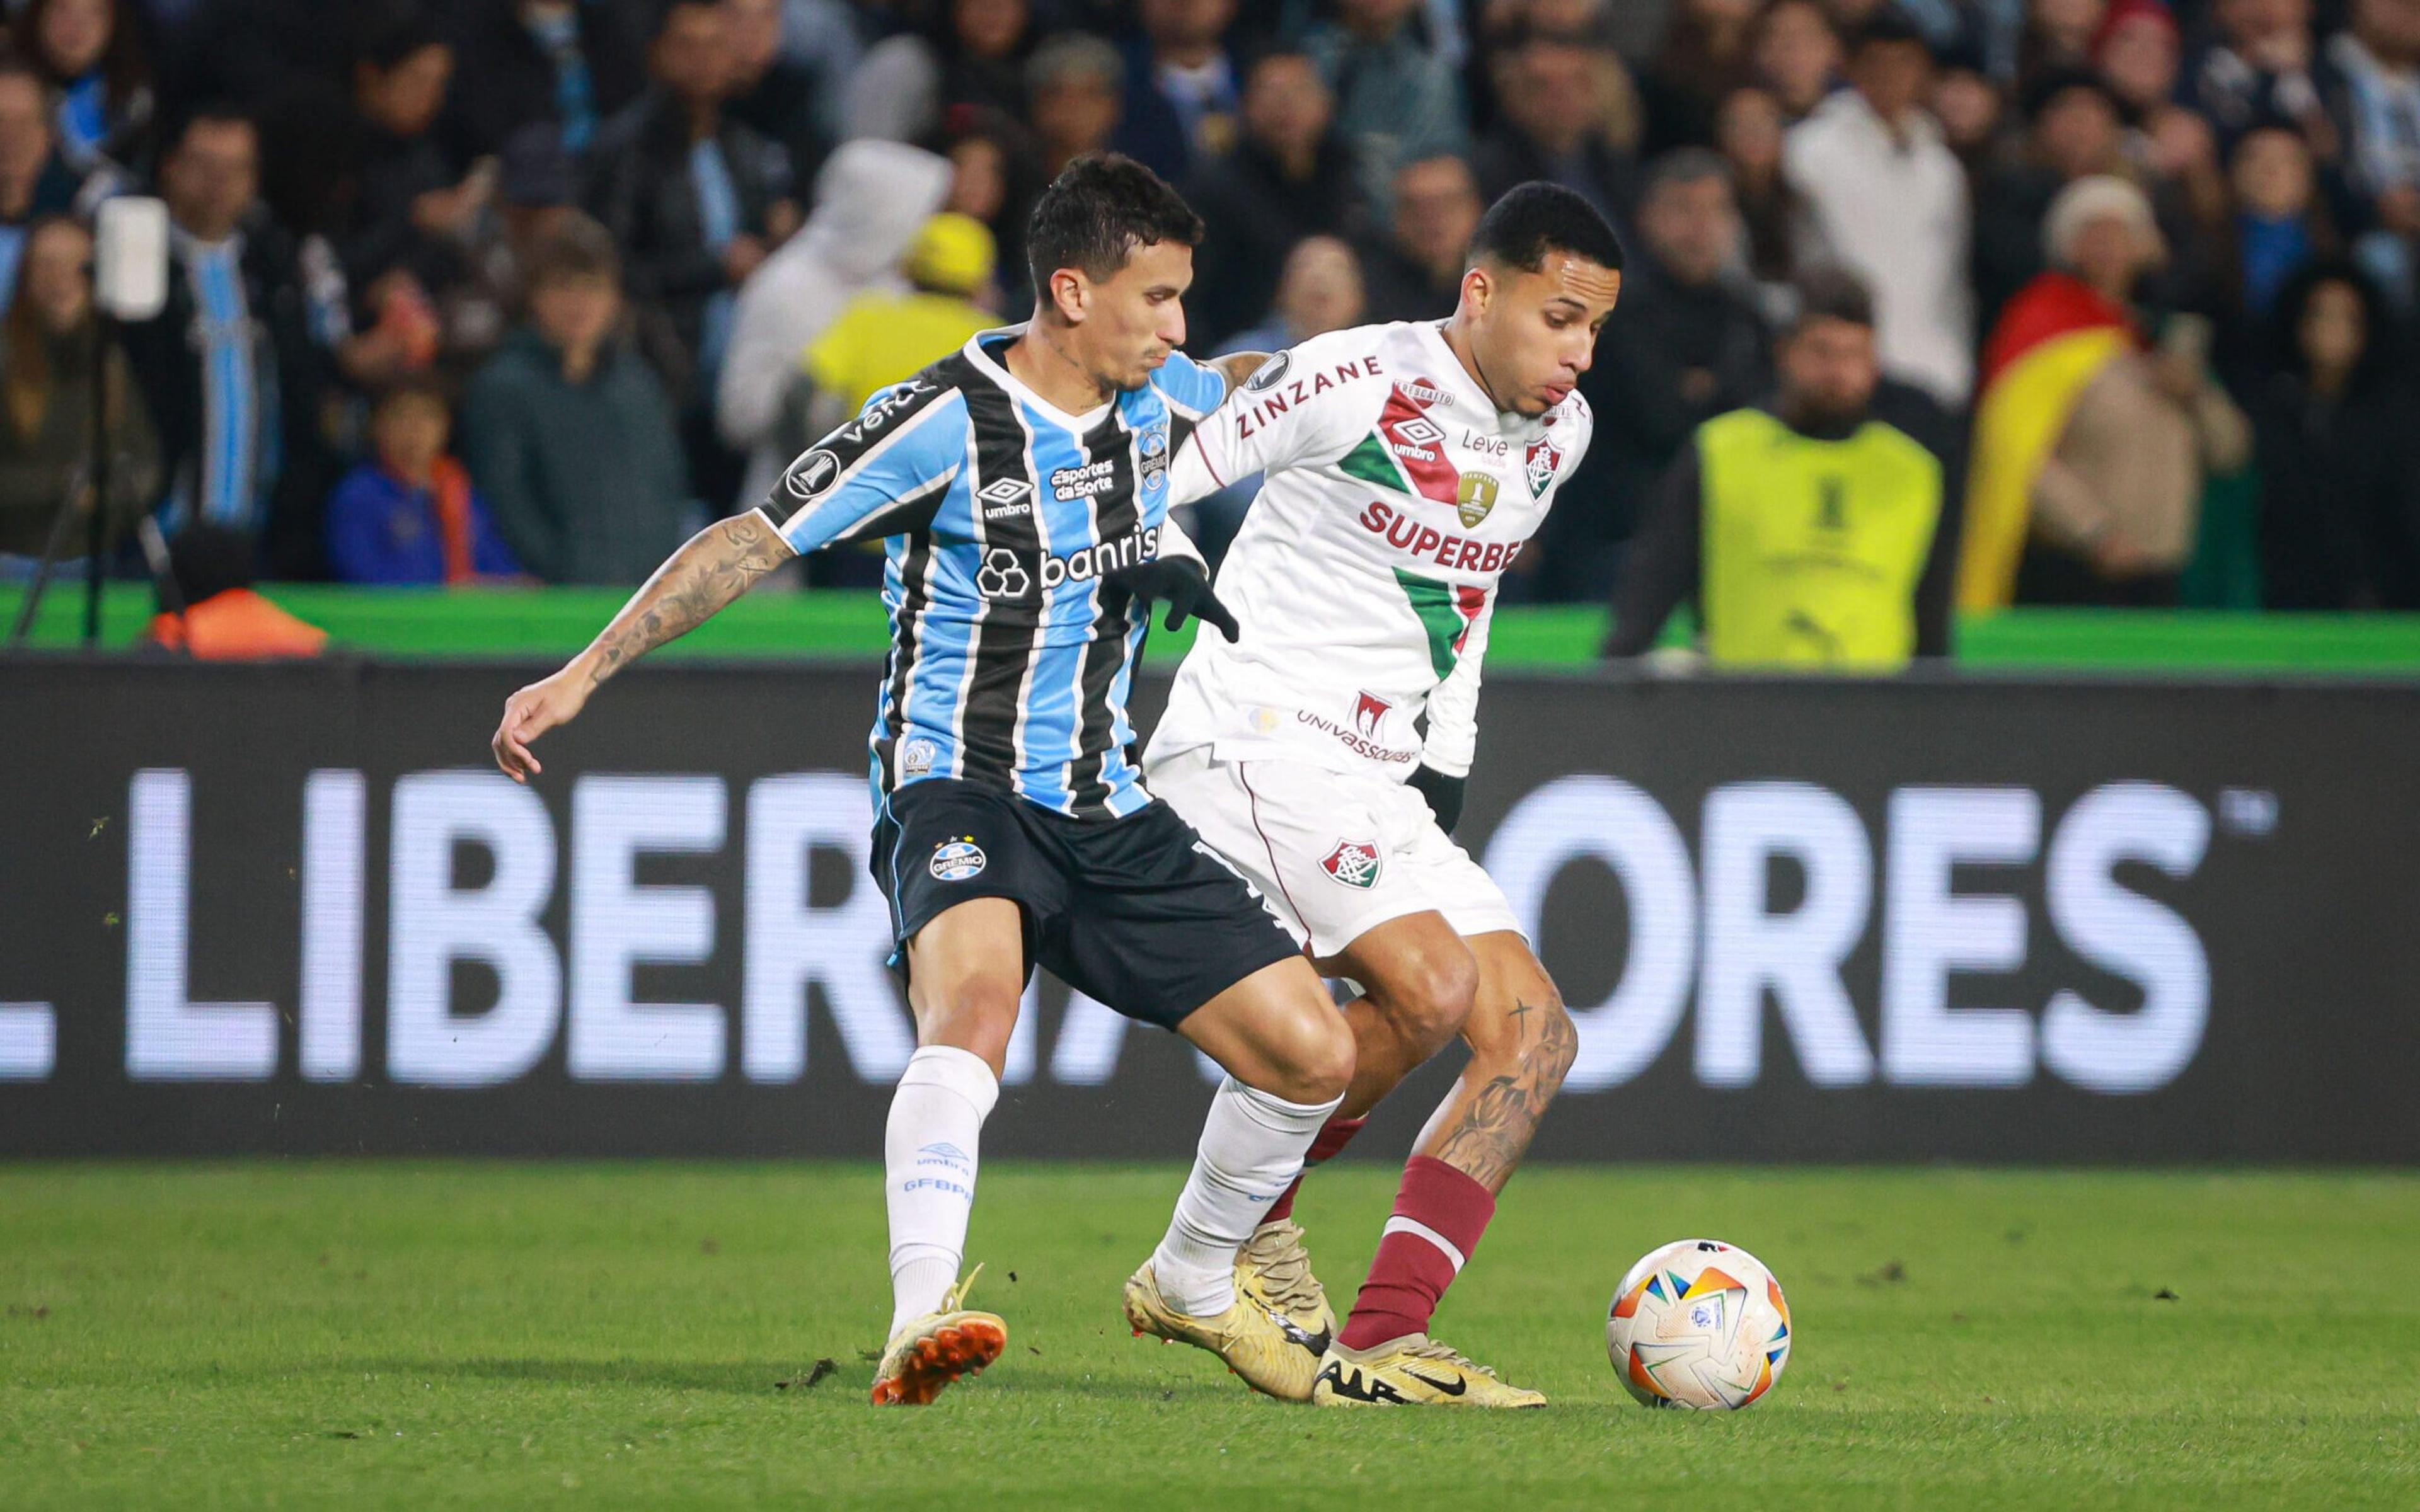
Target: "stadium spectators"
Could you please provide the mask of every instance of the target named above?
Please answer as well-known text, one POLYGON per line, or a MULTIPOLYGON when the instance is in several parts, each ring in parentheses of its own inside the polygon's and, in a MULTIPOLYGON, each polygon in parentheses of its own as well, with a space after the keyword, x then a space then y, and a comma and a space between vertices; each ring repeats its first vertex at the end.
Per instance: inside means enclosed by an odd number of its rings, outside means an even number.
POLYGON ((996 313, 980 301, 991 288, 995 253, 987 229, 968 216, 944 212, 924 223, 900 268, 908 286, 901 292, 882 285, 857 294, 805 352, 801 366, 807 392, 814 396, 798 448, 859 412, 876 392, 909 378, 929 363, 957 350, 972 335, 998 323, 996 313))
POLYGON ((37 219, 70 211, 81 189, 79 177, 66 164, 48 110, 39 76, 22 64, 0 62, 0 289, 13 289, 17 264, 23 255, 29 228, 37 219))
POLYGON ((582 208, 609 231, 621 253, 626 288, 639 318, 667 334, 671 344, 653 350, 689 416, 692 466, 708 477, 723 472, 711 432, 711 395, 732 336, 737 290, 798 224, 785 152, 721 110, 732 78, 730 23, 721 0, 670 0, 649 50, 652 87, 600 127, 589 162, 582 208))
POLYGON ((750 128, 784 152, 793 184, 811 183, 830 146, 823 110, 824 87, 810 66, 786 55, 783 45, 783 11, 782 0, 721 0, 728 25, 730 74, 725 110, 731 118, 750 128))
POLYGON ((2316 165, 2308 143, 2299 131, 2285 123, 2265 121, 2238 138, 2228 162, 2236 207, 2233 260, 2240 281, 2237 294, 2254 318, 2265 317, 2278 290, 2308 263, 2338 251, 2339 241, 2331 216, 2319 197, 2316 165))
POLYGON ((1610 221, 1626 217, 1636 188, 1636 168, 1611 108, 1618 92, 1609 76, 1620 74, 1621 63, 1609 51, 1558 37, 1542 36, 1531 39, 1507 60, 1501 120, 1472 153, 1482 198, 1491 203, 1517 183, 1542 178, 1573 189, 1610 221))
POLYGON ((2093 66, 2128 116, 2137 123, 2168 107, 2175 97, 2180 68, 2180 40, 2175 17, 2163 0, 2115 0, 2108 6, 2091 49, 2093 66))
POLYGON ((901 31, 871 46, 849 78, 844 108, 846 138, 877 137, 899 141, 925 140, 961 107, 991 110, 1016 121, 1027 119, 1024 64, 1038 39, 1027 0, 946 0, 944 23, 924 31, 901 31))
POLYGON ((2275 371, 2258 385, 2251 409, 2266 497, 2261 527, 2264 604, 2284 609, 2420 609, 2420 400, 2396 361, 2385 301, 2366 274, 2348 263, 2328 263, 2303 270, 2279 292, 2270 331, 2275 371))
POLYGON ((1052 39, 1036 49, 1026 69, 1032 118, 1045 178, 1055 177, 1074 158, 1108 149, 1119 128, 1125 86, 1125 67, 1115 49, 1100 39, 1085 34, 1074 34, 1052 39))
POLYGON ((1937 455, 1871 410, 1881 366, 1872 302, 1847 274, 1812 277, 1800 292, 1798 317, 1779 344, 1779 387, 1770 408, 1738 409, 1702 424, 1666 474, 1624 570, 1607 656, 1637 656, 1654 646, 1674 607, 1694 601, 1704 652, 1714 666, 1874 671, 1900 669, 1914 656, 1947 656, 1955 531, 1951 486, 1937 455))
POLYGON ((1653 165, 1639 207, 1617 318, 1624 323, 1623 340, 1601 343, 1595 364, 1579 382, 1597 422, 1591 445, 1543 531, 1539 548, 1524 554, 1518 582, 1525 596, 1559 600, 1603 600, 1613 588, 1619 548, 1674 457, 1703 421, 1765 398, 1773 375, 1766 324, 1745 290, 1738 257, 1742 231, 1726 162, 1707 147, 1680 148, 1653 165))
POLYGON ((2352 0, 2348 29, 2331 39, 2324 54, 2335 76, 2330 116, 2343 147, 2349 185, 2368 203, 2371 224, 2362 227, 2359 256, 2408 309, 2414 300, 2415 268, 2420 268, 2420 0, 2352 0))
POLYGON ((1791 124, 1807 118, 1838 86, 1844 55, 1840 39, 1828 14, 1816 0, 1773 0, 1760 13, 1750 39, 1754 80, 1770 93, 1791 124))
POLYGON ((2025 131, 2022 151, 1990 171, 1977 187, 1972 276, 1978 316, 1986 329, 2008 301, 2044 268, 2041 227, 2051 203, 2065 186, 2087 176, 2126 174, 2122 120, 2117 100, 2100 76, 2085 69, 2062 69, 2040 73, 2027 87, 2024 98, 2025 131))
POLYGON ((1337 125, 1362 161, 1365 192, 1373 204, 1386 207, 1398 187, 1398 173, 1422 162, 1466 154, 1470 141, 1462 88, 1450 65, 1422 41, 1414 13, 1418 0, 1336 0, 1334 21, 1315 24, 1302 39, 1337 100, 1337 125))
MULTIPOLYGON (((1995 384, 1968 395, 1978 360, 2029 350, 2008 314, 2041 280, 2047 208, 2080 181, 2127 179, 2148 202, 2169 255, 2125 289, 2128 372, 2158 374, 2164 335, 2207 352, 2257 432, 2259 466, 2213 485, 2204 457, 2166 477, 2186 602, 2243 602, 2265 558, 2273 602, 2411 603, 2420 578, 2386 503, 2362 504, 2366 558, 2329 506, 2379 484, 2353 462, 2378 409, 2399 399, 2420 270, 2420 0, 926 0, 892 7, 831 0, 17 0, 0 14, 0 302, 34 225, 130 190, 161 193, 175 208, 173 308, 124 337, 163 453, 154 497, 171 534, 200 514, 233 524, 280 576, 326 573, 333 480, 375 456, 371 405, 399 379, 458 393, 508 344, 531 358, 530 261, 582 204, 604 221, 625 270, 630 325, 599 346, 614 379, 673 394, 684 441, 677 470, 650 471, 650 518, 681 517, 691 485, 718 509, 752 503, 788 458, 783 402, 815 337, 861 291, 897 298, 909 237, 939 208, 982 222, 997 248, 1001 319, 1025 313, 1024 220, 1048 171, 1106 142, 1180 177, 1208 225, 1187 305, 1191 350, 1276 340, 1342 300, 1350 245, 1370 318, 1435 318, 1450 309, 1470 225, 1495 193, 1533 176, 1565 183, 1618 215, 1640 257, 1597 356, 1599 442, 1521 593, 1599 598, 1667 438, 1699 421, 1697 344, 1744 319, 1786 328, 1794 277, 1837 265, 1874 290, 1885 369, 1873 409, 1962 472, 1969 426, 1982 433, 1978 478, 2011 457, 1995 384), (1638 147, 1718 152, 1729 195, 1693 155, 1693 225, 1734 241, 1708 281, 1670 203, 1637 205, 1638 147), (2326 327, 2364 295, 2364 360, 2342 383, 2283 327, 2326 327), (819 188, 812 231, 783 202, 812 178, 819 188), (1618 378, 1652 400, 1606 399, 1618 378), (2289 297, 2322 313, 2282 319, 2289 297)), ((2093 588, 2015 571, 2027 536, 2043 532, 2026 473, 1993 601, 2093 588)), ((2215 392, 2145 381, 2133 395, 2190 427, 2215 392)), ((2119 328, 2096 318, 2071 333, 2099 343, 2119 328)), ((1729 378, 1716 408, 1747 402, 1729 378)))
POLYGON ((1187 301, 1188 321, 1198 339, 1216 345, 1265 313, 1291 249, 1314 235, 1353 239, 1364 230, 1365 205, 1350 152, 1333 130, 1333 98, 1310 57, 1298 52, 1277 51, 1260 57, 1249 70, 1242 109, 1242 136, 1229 154, 1208 163, 1187 194, 1206 224, 1205 239, 1195 258, 1196 285, 1187 301))
MULTIPOLYGON (((1730 88, 1752 82, 1757 71, 1759 39, 1772 25, 1754 0, 1678 0, 1668 18, 1658 53, 1639 84, 1646 118, 1646 147, 1657 153, 1681 145, 1704 143, 1710 136, 1718 104, 1730 88)), ((1503 101, 1508 110, 1516 105, 1517 94, 1508 91, 1503 101)))
POLYGON ((1748 269, 1760 285, 1780 285, 1792 276, 1792 239, 1803 210, 1783 169, 1785 117, 1774 95, 1757 87, 1734 90, 1725 100, 1718 115, 1716 146, 1730 167, 1733 195, 1741 214, 1746 239, 1745 256, 1748 269))
POLYGON ((2126 180, 2100 176, 2071 183, 2053 203, 2043 233, 2051 268, 2010 301, 1988 345, 1960 581, 1960 601, 1972 609, 2007 603, 2011 585, 2022 602, 2153 606, 2176 604, 2180 574, 2193 549, 2204 478, 2237 471, 2249 456, 2246 421, 2209 373, 2210 322, 2199 316, 2171 316, 2151 350, 2139 339, 2134 302, 2138 283, 2165 253, 2148 198, 2126 180))
POLYGON ((604 118, 628 104, 645 85, 645 40, 639 8, 620 0, 454 0, 445 9, 461 76, 449 100, 449 133, 458 159, 498 154, 515 132, 536 122, 553 126, 568 153, 585 153, 604 118))
MULTIPOLYGON (((90 282, 92 236, 72 219, 54 216, 29 229, 5 321, 0 321, 0 553, 32 557, 42 553, 64 500, 89 486, 96 353, 100 348, 90 282)), ((106 348, 111 463, 109 535, 113 538, 148 507, 156 495, 157 441, 123 352, 113 344, 106 348)), ((85 547, 80 530, 61 546, 70 553, 85 547)))
POLYGON ((498 533, 462 463, 447 453, 452 420, 443 389, 431 379, 399 382, 381 396, 371 417, 371 456, 357 464, 333 493, 327 509, 328 552, 332 570, 339 581, 380 586, 462 585, 482 579, 517 577, 520 567, 498 533))
POLYGON ((1869 22, 1857 39, 1848 65, 1852 87, 1830 95, 1807 120, 1791 129, 1784 150, 1785 173, 1806 206, 1795 251, 1801 267, 1833 266, 1850 271, 1874 292, 1877 335, 1885 373, 1925 388, 1945 404, 1962 405, 1973 381, 1973 292, 1967 274, 1970 209, 1963 174, 1924 105, 1932 68, 1927 43, 1911 23, 1886 10, 1869 22))
POLYGON ((1367 243, 1362 251, 1364 277, 1372 320, 1443 319, 1454 307, 1468 243, 1485 208, 1469 164, 1460 157, 1443 156, 1407 163, 1395 177, 1391 196, 1391 233, 1385 240, 1367 243))
POLYGON ((1173 183, 1184 184, 1202 165, 1226 153, 1234 144, 1240 100, 1238 69, 1222 39, 1235 20, 1237 0, 1138 0, 1139 37, 1127 48, 1125 60, 1125 97, 1118 147, 1173 183))
POLYGON ((743 509, 760 501, 794 455, 779 428, 783 397, 807 348, 857 292, 877 284, 896 293, 905 287, 896 267, 918 229, 951 192, 951 163, 934 154, 891 141, 855 141, 844 145, 828 161, 818 177, 814 208, 803 231, 766 261, 742 289, 735 317, 735 342, 720 378, 717 421, 724 440, 750 455, 736 503, 743 509))
POLYGON ((530 274, 530 319, 478 373, 466 398, 464 450, 473 483, 488 501, 499 532, 523 567, 549 583, 640 583, 690 532, 693 514, 673 408, 662 385, 624 333, 620 263, 612 239, 600 225, 583 217, 570 220, 540 251, 530 274))
POLYGON ((124 342, 160 436, 166 525, 204 519, 257 540, 271 576, 316 577, 320 566, 318 508, 326 488, 327 445, 321 404, 331 378, 332 347, 344 337, 342 301, 307 285, 292 238, 258 208, 260 134, 251 119, 223 106, 198 111, 167 143, 159 178, 172 225, 168 301, 157 317, 128 326, 124 342))
POLYGON ((147 169, 157 102, 147 55, 130 0, 30 0, 17 23, 20 50, 42 76, 56 99, 55 115, 60 147, 70 165, 82 174, 147 169))
POLYGON ((392 271, 409 272, 423 296, 463 276, 462 247, 486 211, 494 186, 491 167, 458 176, 433 134, 454 72, 454 55, 432 23, 407 19, 376 32, 352 69, 355 146, 347 194, 354 207, 336 248, 350 287, 366 290, 392 271))
POLYGON ((2219 36, 2190 70, 2185 88, 2185 100, 2228 138, 2268 116, 2291 120, 2301 127, 2324 128, 2325 120, 2308 0, 2215 0, 2211 9, 2219 36))

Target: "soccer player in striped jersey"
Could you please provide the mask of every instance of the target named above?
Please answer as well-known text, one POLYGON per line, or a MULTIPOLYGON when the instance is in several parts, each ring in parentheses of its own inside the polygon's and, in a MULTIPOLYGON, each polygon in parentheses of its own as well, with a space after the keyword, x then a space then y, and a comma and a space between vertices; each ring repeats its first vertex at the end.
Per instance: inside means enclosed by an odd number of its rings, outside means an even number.
POLYGON ((992 1107, 1024 983, 1036 964, 1127 1015, 1175 1029, 1224 1067, 1191 1183, 1140 1287, 1154 1332, 1214 1350, 1256 1388, 1300 1400, 1317 1367, 1269 1312, 1237 1298, 1231 1281, 1240 1246, 1295 1174, 1353 1074, 1353 1039, 1311 966, 1243 879, 1145 790, 1128 754, 1127 690, 1153 599, 1235 633, 1197 554, 1168 517, 1170 460, 1194 426, 1224 399, 1231 374, 1185 358, 1182 303, 1202 224, 1169 187, 1133 161, 1104 155, 1073 162, 1037 201, 1028 237, 1037 311, 1028 325, 977 334, 957 353, 872 397, 858 417, 800 455, 757 510, 710 527, 675 552, 578 658, 511 697, 492 746, 500 764, 519 780, 539 772, 529 743, 577 715, 597 685, 638 656, 704 622, 782 561, 834 543, 883 537, 892 643, 871 736, 872 870, 886 890, 919 1041, 892 1103, 884 1148, 894 1311, 872 1393, 876 1404, 929 1402, 949 1382, 996 1361, 1007 1340, 1001 1319, 967 1308, 959 1276, 983 1122, 992 1107))

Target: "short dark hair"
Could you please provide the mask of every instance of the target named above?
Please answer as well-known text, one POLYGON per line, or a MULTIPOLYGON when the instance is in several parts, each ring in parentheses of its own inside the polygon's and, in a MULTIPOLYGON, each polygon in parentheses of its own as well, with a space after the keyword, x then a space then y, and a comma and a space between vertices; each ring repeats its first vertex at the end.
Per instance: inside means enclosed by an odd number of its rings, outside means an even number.
POLYGON ((357 65, 365 65, 381 74, 388 73, 413 56, 431 48, 446 46, 446 39, 434 21, 419 10, 396 11, 376 22, 365 34, 355 59, 357 65))
POLYGON ((2024 86, 2020 97, 2021 113, 2027 123, 2034 123, 2055 103, 2073 92, 2081 91, 2098 98, 2113 114, 2120 114, 2117 98, 2102 76, 2091 69, 2055 67, 2039 71, 2024 86))
POLYGON ((541 243, 534 254, 528 277, 531 287, 584 278, 599 277, 619 283, 621 264, 619 251, 609 230, 592 218, 574 211, 541 243))
POLYGON ((1548 253, 1559 250, 1618 271, 1625 259, 1620 238, 1604 217, 1583 196, 1560 185, 1532 180, 1513 187, 1488 208, 1472 237, 1471 255, 1527 271, 1541 271, 1548 253))
POLYGON ((1874 325, 1873 301, 1866 284, 1854 275, 1839 269, 1820 269, 1799 278, 1794 288, 1796 310, 1785 334, 1794 336, 1815 321, 1828 319, 1870 328, 1874 325))
POLYGON ((1060 268, 1076 268, 1096 282, 1112 278, 1137 247, 1164 242, 1198 247, 1205 232, 1202 221, 1174 190, 1141 163, 1117 153, 1089 153, 1073 160, 1035 202, 1028 226, 1028 258, 1037 304, 1047 303, 1049 278, 1060 268))
POLYGON ((171 156, 183 147, 197 128, 208 126, 241 126, 253 131, 256 144, 261 134, 259 120, 243 107, 225 99, 205 100, 174 119, 163 137, 165 148, 163 156, 171 156))
POLYGON ((1717 179, 1728 187, 1733 184, 1735 176, 1730 161, 1713 148, 1700 147, 1682 147, 1671 149, 1654 160, 1651 165, 1639 197, 1642 203, 1668 187, 1699 183, 1710 179, 1717 179))
POLYGON ((669 29, 679 13, 688 9, 719 9, 720 0, 661 0, 651 18, 652 22, 648 34, 653 39, 660 39, 669 29))
POLYGON ((1923 48, 1930 59, 1933 51, 1930 39, 1893 0, 1885 0, 1848 39, 1848 52, 1853 54, 1875 46, 1912 44, 1923 48))
POLYGON ((450 392, 443 378, 434 372, 405 373, 378 392, 373 406, 373 414, 382 413, 396 405, 408 402, 422 402, 432 404, 450 414, 452 403, 450 392))

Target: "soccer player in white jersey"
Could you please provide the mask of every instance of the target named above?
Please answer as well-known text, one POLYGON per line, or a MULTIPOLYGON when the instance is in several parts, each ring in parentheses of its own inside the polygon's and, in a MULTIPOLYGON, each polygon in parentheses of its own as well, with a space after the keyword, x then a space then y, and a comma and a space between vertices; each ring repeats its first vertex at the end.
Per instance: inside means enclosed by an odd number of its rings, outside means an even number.
POLYGON ((1185 661, 1144 762, 1148 786, 1242 872, 1326 972, 1354 981, 1357 1070, 1343 1103, 1311 1149, 1310 1164, 1336 1152, 1386 1093, 1459 1032, 1473 1052, 1467 1070, 1420 1135, 1369 1275, 1341 1333, 1308 1264, 1288 1190, 1245 1248, 1232 1277, 1167 1276, 1148 1261, 1126 1288, 1129 1320, 1153 1333, 1152 1296, 1181 1295, 1194 1313, 1218 1310, 1231 1283, 1320 1358, 1311 1398, 1325 1404, 1543 1405, 1544 1401, 1427 1336, 1437 1300, 1467 1260, 1576 1050, 1573 1022, 1498 887, 1450 838, 1474 752, 1480 672, 1500 579, 1531 539, 1590 440, 1591 415, 1575 387, 1620 292, 1622 249, 1605 219, 1572 191, 1533 182, 1510 191, 1481 222, 1451 319, 1337 331, 1271 358, 1195 432, 1173 464, 1175 498, 1194 499, 1257 471, 1266 479, 1218 575, 1218 590, 1242 625, 1233 643, 1202 636, 1185 661))

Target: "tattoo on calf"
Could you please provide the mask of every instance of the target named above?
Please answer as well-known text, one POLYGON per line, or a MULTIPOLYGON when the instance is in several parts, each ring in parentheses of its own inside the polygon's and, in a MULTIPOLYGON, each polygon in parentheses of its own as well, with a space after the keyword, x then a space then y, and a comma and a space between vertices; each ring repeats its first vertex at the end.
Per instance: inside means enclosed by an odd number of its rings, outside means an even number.
POLYGON ((1527 1149, 1545 1108, 1558 1090, 1576 1051, 1576 1032, 1567 1013, 1558 1009, 1528 1016, 1540 1006, 1520 1001, 1509 1016, 1523 1029, 1516 1072, 1492 1078, 1473 1096, 1462 1120, 1439 1146, 1436 1157, 1493 1190, 1499 1190, 1527 1149))

